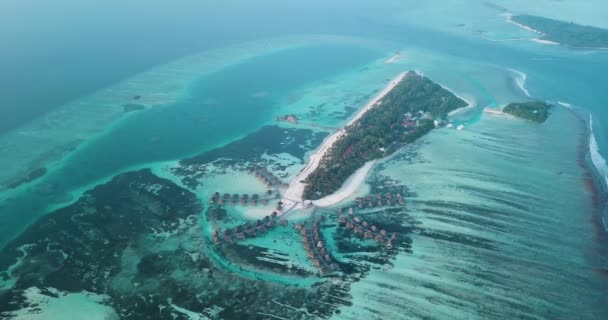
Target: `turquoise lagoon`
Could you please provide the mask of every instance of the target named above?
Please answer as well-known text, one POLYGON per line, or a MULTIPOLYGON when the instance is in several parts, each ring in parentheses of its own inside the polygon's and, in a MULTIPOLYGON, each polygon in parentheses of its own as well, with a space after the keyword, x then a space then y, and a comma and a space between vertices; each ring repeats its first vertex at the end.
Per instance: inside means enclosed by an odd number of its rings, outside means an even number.
MULTIPOLYGON (((604 319, 608 314, 606 238, 600 215, 606 151, 608 147, 608 92, 603 88, 608 78, 608 54, 600 52, 573 51, 526 41, 493 41, 533 35, 506 22, 500 12, 479 2, 447 1, 441 11, 429 4, 390 2, 385 10, 353 7, 367 27, 347 32, 361 37, 321 36, 265 40, 204 52, 156 68, 59 109, 0 138, 9 157, 3 157, 4 177, 20 171, 23 159, 34 159, 49 167, 49 172, 38 180, 0 194, 0 242, 5 244, 45 213, 75 201, 84 191, 124 171, 152 167, 156 174, 180 183, 169 169, 179 165, 175 162, 250 135, 266 125, 276 125, 275 116, 290 113, 325 126, 339 126, 398 73, 414 68, 477 105, 453 120, 466 128, 462 131, 438 129, 393 158, 382 161, 357 192, 364 196, 381 176, 407 187, 414 195, 401 212, 415 228, 411 238, 411 252, 402 252, 385 268, 372 269, 367 276, 350 285, 351 306, 338 308, 335 319, 389 318, 394 319, 499 319, 517 317, 527 319, 604 319), (481 109, 533 98, 574 105, 574 110, 557 105, 549 121, 541 125, 484 114, 481 109), (121 107, 135 94, 149 108, 123 116, 121 107), (35 153, 46 146, 61 146, 50 155, 35 153), (588 170, 593 169, 598 189, 590 188, 588 170), (401 54, 397 63, 385 63, 397 50, 401 54), (588 135, 589 116, 593 116, 593 136, 588 135)), ((512 11, 541 14, 575 12, 577 21, 599 24, 598 11, 571 1, 545 3, 547 9, 530 8, 524 3, 495 1, 512 11)), ((236 192, 252 192, 261 186, 247 176, 220 173, 195 191, 204 204, 212 191, 232 188, 236 192)), ((292 234, 279 230, 275 236, 285 241, 278 244, 268 238, 250 243, 275 249, 278 254, 287 253, 291 262, 305 264, 305 259, 292 234)), ((318 279, 286 279, 245 268, 241 277, 308 286, 318 279)), ((92 303, 103 313, 110 301, 91 295, 71 303, 84 307, 92 303)), ((302 160, 284 153, 282 161, 292 175, 303 166, 302 160)), ((180 308, 180 300, 169 303, 181 317, 198 313, 180 308)), ((256 214, 241 209, 228 212, 243 218, 256 214)), ((208 236, 209 227, 202 222, 197 232, 208 236)), ((167 241, 163 249, 174 250, 175 242, 167 241)), ((238 275, 238 267, 226 268, 238 275)), ((307 146, 309 154, 316 146, 307 146)), ((306 218, 304 213, 293 220, 306 218)))

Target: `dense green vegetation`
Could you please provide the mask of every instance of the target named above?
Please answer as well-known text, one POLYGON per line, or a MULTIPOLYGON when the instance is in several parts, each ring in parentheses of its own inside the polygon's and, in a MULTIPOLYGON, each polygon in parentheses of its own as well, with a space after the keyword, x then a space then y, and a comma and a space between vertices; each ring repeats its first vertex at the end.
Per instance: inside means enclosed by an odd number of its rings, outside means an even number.
POLYGON ((422 136, 434 128, 434 119, 444 119, 450 111, 466 106, 468 104, 436 83, 425 77, 414 72, 410 71, 405 78, 382 99, 380 104, 367 112, 357 121, 350 126, 345 128, 346 132, 332 147, 321 161, 320 166, 307 178, 304 199, 318 199, 337 191, 348 177, 367 162, 390 155, 404 145, 413 141, 422 136))
POLYGON ((544 102, 540 101, 531 101, 533 102, 516 103, 512 103, 506 106, 503 110, 503 112, 513 115, 517 117, 541 123, 545 121, 549 116, 549 111, 550 105, 544 102))
POLYGON ((542 39, 552 41, 566 46, 578 48, 608 48, 608 30, 590 26, 584 26, 571 22, 567 22, 531 15, 517 15, 512 17, 513 21, 527 26, 543 33, 542 39))

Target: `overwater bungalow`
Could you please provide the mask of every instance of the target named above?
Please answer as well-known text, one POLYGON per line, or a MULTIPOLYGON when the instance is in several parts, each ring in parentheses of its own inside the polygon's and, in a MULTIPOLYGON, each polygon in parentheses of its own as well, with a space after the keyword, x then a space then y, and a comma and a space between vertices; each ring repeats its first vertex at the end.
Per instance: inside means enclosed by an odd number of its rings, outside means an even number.
POLYGON ((382 206, 383 204, 382 200, 378 200, 377 203, 378 206, 382 206))
POLYGON ((239 194, 235 194, 237 193, 233 194, 232 198, 235 199, 239 199, 239 194))
POLYGON ((364 238, 367 239, 371 239, 373 237, 372 232, 368 231, 364 232, 364 238))
POLYGON ((389 199, 387 199, 387 205, 390 205, 388 206, 392 205, 392 201, 389 197, 389 199))
POLYGON ((352 215, 354 214, 354 208, 350 207, 352 208, 349 208, 349 214, 352 215))
POLYGON ((368 196, 365 197, 365 200, 368 202, 372 201, 372 197, 368 195, 368 196))
POLYGON ((251 197, 253 199, 257 199, 255 200, 259 199, 259 195, 257 194, 252 194, 251 197))
POLYGON ((274 220, 270 220, 272 221, 267 222, 266 226, 270 228, 274 228, 276 226, 276 222, 274 220))
POLYGON ((234 206, 235 204, 235 199, 230 199, 229 203, 230 201, 230 205, 234 206))
POLYGON ((224 199, 219 199, 218 203, 223 206, 224 204, 224 199))
POLYGON ((244 234, 242 233, 237 233, 237 238, 240 240, 244 240, 245 238, 244 234))
POLYGON ((253 200, 252 198, 251 203, 253 206, 257 206, 257 202, 254 198, 253 200))
POLYGON ((303 225, 300 223, 296 223, 295 226, 296 229, 301 230, 303 229, 303 225))
POLYGON ((346 222, 346 218, 342 216, 340 216, 338 220, 340 224, 345 224, 346 222))
POLYGON ((363 201, 363 198, 359 197, 356 197, 356 202, 360 203, 361 202, 363 201))
POLYGON ((230 236, 226 236, 228 235, 224 236, 224 241, 229 243, 233 243, 232 237, 230 236))
POLYGON ((372 201, 368 201, 368 203, 367 201, 368 207, 373 207, 374 206, 372 201))
POLYGON ((266 206, 267 204, 268 206, 268 200, 266 199, 262 199, 262 204, 266 206))
POLYGON ((230 194, 226 193, 223 195, 223 199, 229 199, 230 198, 230 194))
POLYGON ((362 233, 363 231, 361 227, 355 227, 354 230, 355 234, 362 233))
POLYGON ((327 254, 325 254, 324 257, 325 261, 330 262, 331 261, 331 257, 327 254))
POLYGON ((323 248, 324 246, 322 241, 318 241, 316 245, 318 249, 319 248, 323 248))
POLYGON ((250 236, 254 237, 256 236, 256 232, 255 228, 251 228, 247 230, 246 233, 250 236))
POLYGON ((215 198, 211 198, 209 202, 210 204, 214 204, 215 202, 215 198))
POLYGON ((307 254, 307 258, 311 259, 315 259, 315 254, 312 252, 308 252, 307 254))
POLYGON ((281 226, 286 226, 288 225, 288 221, 284 219, 282 220, 280 220, 279 223, 281 226))
POLYGON ((352 222, 347 222, 346 224, 346 228, 348 229, 352 229, 354 226, 352 222))
POLYGON ((278 214, 278 212, 277 211, 273 211, 271 215, 272 218, 276 218, 278 214))
POLYGON ((354 220, 356 223, 360 223, 361 221, 362 220, 358 217, 355 217, 354 220))
POLYGON ((312 265, 319 268, 320 266, 321 268, 321 264, 319 260, 318 259, 314 259, 312 263, 314 264, 312 265))
POLYGON ((392 245, 392 241, 390 240, 386 242, 386 247, 390 249, 390 248, 394 247, 392 245))
POLYGON ((362 202, 358 204, 358 208, 363 209, 363 203, 362 202))
POLYGON ((308 242, 304 242, 306 243, 303 243, 304 248, 306 251, 310 251, 311 249, 310 244, 308 242))
POLYGON ((378 236, 375 237, 375 241, 379 244, 383 243, 383 237, 378 235, 378 236))
POLYGON ((258 231, 262 232, 266 232, 267 230, 266 226, 264 225, 260 225, 262 226, 257 227, 258 231))
POLYGON ((304 229, 301 229, 300 232, 301 235, 306 235, 307 233, 308 232, 304 229))
POLYGON ((388 233, 384 230, 380 230, 380 234, 383 236, 386 236, 387 234, 388 233))
POLYGON ((367 221, 363 221, 362 224, 363 227, 367 228, 369 224, 368 223, 367 221))
POLYGON ((248 199, 249 197, 249 195, 248 194, 244 194, 240 197, 243 199, 248 199))
POLYGON ((393 197, 391 193, 386 193, 386 198, 388 199, 392 199, 392 197, 393 197))
POLYGON ((246 206, 247 203, 245 199, 241 199, 240 201, 240 205, 245 206, 246 206))
POLYGON ((404 205, 404 201, 403 198, 399 198, 398 201, 400 205, 404 205))
POLYGON ((263 222, 265 223, 271 220, 270 216, 266 215, 268 216, 264 216, 263 218, 263 222))
POLYGON ((376 200, 381 200, 382 199, 382 195, 379 193, 375 195, 376 200))

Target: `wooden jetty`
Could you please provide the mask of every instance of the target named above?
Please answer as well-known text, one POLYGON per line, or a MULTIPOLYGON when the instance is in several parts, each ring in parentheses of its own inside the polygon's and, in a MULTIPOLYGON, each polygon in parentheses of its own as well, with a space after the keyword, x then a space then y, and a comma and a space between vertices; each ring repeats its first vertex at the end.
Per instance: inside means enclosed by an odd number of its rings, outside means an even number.
POLYGON ((295 225, 295 229, 300 232, 302 244, 307 253, 307 256, 313 266, 318 269, 321 276, 324 276, 332 272, 339 271, 339 266, 336 261, 327 250, 324 241, 320 232, 320 224, 325 220, 325 216, 320 216, 312 222, 305 225, 299 223, 295 225))
POLYGON ((387 231, 380 229, 374 225, 357 216, 343 215, 338 216, 338 221, 340 226, 353 231, 355 235, 362 236, 366 240, 371 239, 375 240, 379 244, 384 244, 388 248, 392 248, 394 242, 397 238, 397 234, 393 233, 391 237, 388 237, 387 231))

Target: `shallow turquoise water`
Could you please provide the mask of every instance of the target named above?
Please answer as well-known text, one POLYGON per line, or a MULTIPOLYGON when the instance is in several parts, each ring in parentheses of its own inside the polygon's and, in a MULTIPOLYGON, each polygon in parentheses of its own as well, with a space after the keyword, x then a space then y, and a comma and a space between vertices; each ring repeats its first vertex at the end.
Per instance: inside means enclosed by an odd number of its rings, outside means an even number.
POLYGON ((41 180, 44 188, 51 188, 50 193, 25 191, 4 204, 1 243, 14 236, 9 231, 23 226, 23 222, 41 214, 49 203, 68 200, 71 191, 112 175, 126 168, 150 162, 179 159, 215 147, 252 132, 267 123, 273 123, 274 115, 281 106, 280 102, 290 91, 321 79, 327 78, 354 68, 362 67, 386 53, 372 48, 332 45, 292 49, 246 60, 204 77, 192 84, 189 90, 189 97, 173 105, 147 110, 131 116, 113 127, 111 131, 96 138, 58 165, 58 169, 50 173, 41 180))
MULTIPOLYGON (((386 19, 372 8, 368 14, 356 6, 348 10, 360 12, 360 17, 321 23, 336 32, 389 40, 391 45, 372 47, 368 45, 318 45, 266 54, 242 61, 199 79, 190 85, 187 97, 171 105, 133 114, 89 141, 39 181, 18 191, 0 205, 0 244, 9 240, 44 211, 47 205, 69 200, 70 194, 124 170, 161 161, 173 161, 229 142, 252 132, 273 120, 277 113, 292 112, 310 116, 310 107, 324 103, 327 110, 342 110, 345 106, 360 107, 368 96, 382 87, 387 79, 404 70, 417 69, 457 92, 474 98, 479 107, 455 121, 466 126, 460 137, 444 131, 425 140, 420 164, 393 163, 386 171, 421 195, 409 213, 428 230, 453 234, 464 239, 481 238, 494 245, 492 250, 419 236, 414 236, 413 255, 400 255, 392 272, 374 274, 354 287, 356 307, 344 309, 342 317, 356 319, 384 312, 384 317, 398 317, 401 310, 408 310, 413 318, 497 318, 511 313, 530 318, 571 318, 580 314, 582 318, 601 319, 604 314, 606 286, 594 269, 606 268, 605 241, 592 214, 591 194, 580 181, 585 171, 577 165, 580 127, 561 109, 552 121, 541 129, 525 124, 485 118, 480 111, 485 106, 497 107, 512 101, 529 99, 516 83, 517 75, 507 69, 512 68, 527 74, 526 88, 534 98, 571 103, 594 115, 597 140, 604 155, 608 149, 608 92, 604 87, 608 80, 608 54, 576 51, 530 43, 492 42, 480 38, 471 31, 483 27, 496 37, 520 36, 523 32, 496 17, 496 11, 476 7, 474 25, 462 32, 453 25, 469 19, 463 12, 456 10, 447 18, 422 4, 409 13, 400 10, 415 3, 394 3, 381 13, 391 17, 386 19), (401 48, 403 58, 395 65, 386 65, 382 61, 401 48), (387 299, 383 290, 396 279, 404 284, 387 299), (571 289, 581 299, 579 304, 568 300, 571 289), (490 315, 479 311, 484 308, 495 308, 490 315), (416 14, 425 18, 413 21, 409 15, 416 14)), ((329 125, 338 125, 346 121, 322 114, 314 120, 329 125)))

